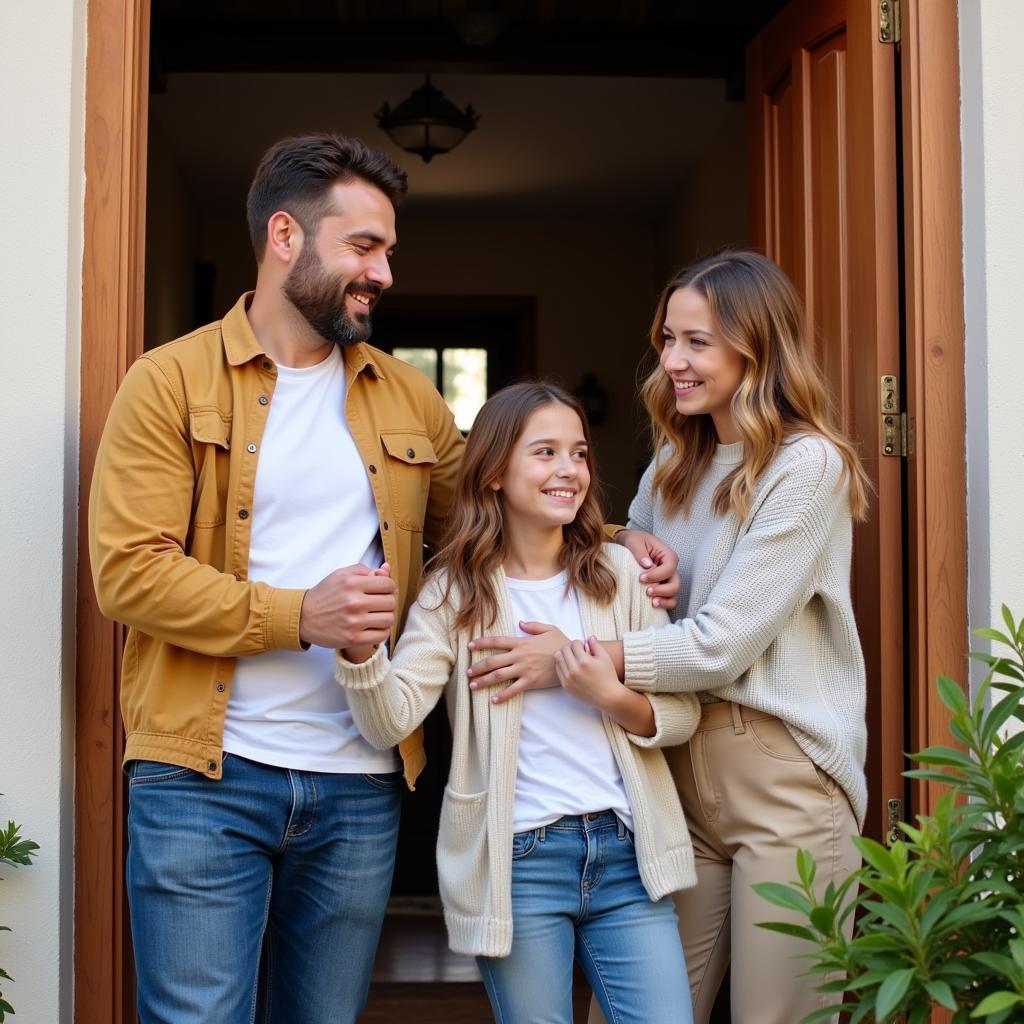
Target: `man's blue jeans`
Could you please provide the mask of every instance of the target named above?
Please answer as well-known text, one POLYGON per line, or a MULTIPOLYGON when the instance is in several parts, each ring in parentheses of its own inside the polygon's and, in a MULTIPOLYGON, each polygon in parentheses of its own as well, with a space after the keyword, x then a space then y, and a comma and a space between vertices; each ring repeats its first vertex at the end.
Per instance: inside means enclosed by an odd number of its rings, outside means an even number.
POLYGON ((401 774, 369 775, 304 772, 266 766, 227 753, 219 782, 175 765, 139 760, 130 765, 127 873, 141 1024, 353 1024, 363 1008, 392 877, 399 818, 401 774))
POLYGON ((572 979, 574 954, 579 961, 609 1024, 692 1024, 690 992, 672 897, 651 902, 640 880, 632 836, 612 811, 564 818, 545 827, 513 836, 512 892, 513 940, 510 956, 502 958, 477 957, 497 1024, 572 1024, 572 979))

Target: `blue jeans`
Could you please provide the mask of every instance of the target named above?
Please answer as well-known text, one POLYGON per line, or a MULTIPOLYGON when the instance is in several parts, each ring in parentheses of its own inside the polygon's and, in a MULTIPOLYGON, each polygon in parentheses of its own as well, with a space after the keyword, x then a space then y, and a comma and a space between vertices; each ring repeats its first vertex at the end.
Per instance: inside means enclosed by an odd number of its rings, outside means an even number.
POLYGON ((130 764, 127 877, 138 984, 140 1024, 349 1024, 356 1020, 366 1000, 373 961, 392 878, 399 817, 401 774, 374 775, 314 773, 267 766, 228 754, 223 759, 223 778, 217 782, 184 767, 139 760, 130 764))
POLYGON ((545 827, 513 836, 512 891, 513 939, 510 956, 501 958, 477 957, 497 1024, 572 1024, 572 980, 574 955, 579 961, 609 1024, 692 1024, 690 993, 673 900, 670 895, 652 903, 641 883, 631 834, 612 811, 564 818, 545 827))

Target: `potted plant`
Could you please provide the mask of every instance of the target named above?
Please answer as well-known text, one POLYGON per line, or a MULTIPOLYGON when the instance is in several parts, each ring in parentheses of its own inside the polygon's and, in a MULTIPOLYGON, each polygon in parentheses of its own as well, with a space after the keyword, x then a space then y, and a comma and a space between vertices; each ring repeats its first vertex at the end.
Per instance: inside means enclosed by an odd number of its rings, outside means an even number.
POLYGON ((1006 655, 972 654, 988 665, 988 674, 972 703, 949 677, 938 678, 938 694, 950 713, 950 733, 964 748, 930 747, 910 757, 922 767, 904 773, 909 777, 939 782, 949 787, 931 816, 917 816, 918 826, 901 825, 906 837, 888 848, 865 837, 855 840, 864 865, 837 885, 830 882, 820 896, 815 890, 815 863, 805 850, 797 854, 797 883, 764 883, 754 887, 764 899, 795 914, 795 921, 763 923, 762 927, 806 940, 811 945, 809 973, 822 976, 821 991, 841 994, 842 1004, 809 1013, 800 1024, 823 1020, 841 1011, 851 1024, 899 1021, 914 1024, 927 1023, 935 1006, 952 1011, 954 1024, 978 1021, 993 1024, 1024 1021, 1024 732, 1007 729, 1014 719, 1024 720, 1024 619, 1017 623, 1005 605, 1002 610, 1006 633, 992 628, 975 631, 1005 648, 1006 655))
MULTIPOLYGON (((20 826, 9 820, 6 830, 0 828, 0 863, 12 866, 26 866, 31 864, 31 860, 39 846, 33 841, 20 837, 20 826)), ((14 1009, 4 998, 0 990, 0 1024, 5 1020, 7 1015, 14 1015, 14 1009)), ((5 970, 0 967, 0 981, 13 980, 5 970)), ((0 931, 11 931, 8 927, 0 925, 0 931)))

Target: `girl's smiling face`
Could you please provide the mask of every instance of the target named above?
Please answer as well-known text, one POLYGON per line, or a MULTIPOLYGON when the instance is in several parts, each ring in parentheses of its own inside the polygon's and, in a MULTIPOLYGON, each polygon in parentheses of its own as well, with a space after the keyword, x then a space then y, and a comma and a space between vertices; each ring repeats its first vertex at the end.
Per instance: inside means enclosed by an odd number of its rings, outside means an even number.
POLYGON ((536 409, 527 419, 521 434, 516 440, 504 471, 490 486, 500 493, 509 525, 520 525, 543 529, 561 527, 573 522, 590 485, 588 448, 580 418, 574 410, 559 403, 550 403, 536 409))
POLYGON ((673 383, 677 412, 686 416, 706 414, 712 416, 720 444, 742 440, 731 415, 731 402, 744 376, 745 359, 718 331, 706 299, 697 289, 688 286, 677 289, 669 298, 662 333, 663 348, 660 354, 661 365, 673 383))

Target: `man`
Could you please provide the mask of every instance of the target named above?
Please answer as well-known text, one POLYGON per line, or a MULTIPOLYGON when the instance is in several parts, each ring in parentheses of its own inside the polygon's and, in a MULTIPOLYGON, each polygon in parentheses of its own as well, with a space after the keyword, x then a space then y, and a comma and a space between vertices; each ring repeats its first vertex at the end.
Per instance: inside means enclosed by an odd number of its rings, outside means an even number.
MULTIPOLYGON (((392 282, 389 259, 395 248, 395 208, 406 191, 406 177, 389 159, 353 138, 313 135, 281 141, 264 154, 250 189, 247 213, 258 269, 256 285, 223 319, 144 355, 130 369, 112 406, 97 458, 90 504, 90 556, 102 612, 129 626, 120 686, 130 793, 127 877, 142 1024, 249 1024, 258 1002, 273 1024, 343 1024, 355 1021, 364 1003, 394 864, 401 779, 412 786, 425 761, 419 731, 390 753, 375 751, 358 734, 333 673, 333 648, 393 640, 418 584, 424 540, 436 540, 450 500, 463 440, 444 401, 420 372, 368 346, 373 307, 392 282)), ((653 596, 675 592, 674 565, 652 570, 653 596)))
POLYGON ((358 735, 332 672, 333 647, 394 637, 393 621, 415 595, 425 538, 436 538, 451 495, 463 441, 443 400, 422 374, 368 346, 373 306, 392 281, 389 260, 395 246, 395 206, 406 192, 406 177, 388 158, 353 139, 320 135, 282 141, 264 155, 250 190, 247 215, 258 266, 257 285, 219 322, 144 355, 129 371, 112 407, 97 459, 90 506, 90 551, 97 592, 103 613, 130 626, 121 680, 130 788, 128 882, 142 1022, 250 1022, 263 942, 265 999, 271 1021, 354 1022, 364 1002, 393 868, 402 768, 410 786, 423 766, 422 739, 414 735, 397 754, 375 751, 358 735))

